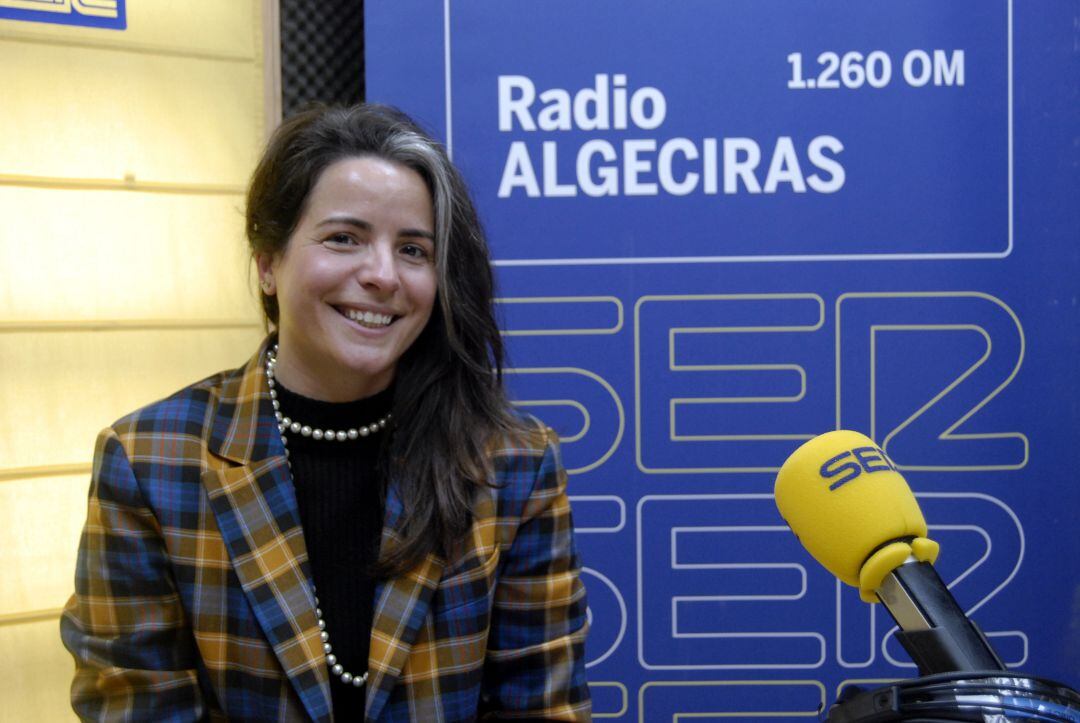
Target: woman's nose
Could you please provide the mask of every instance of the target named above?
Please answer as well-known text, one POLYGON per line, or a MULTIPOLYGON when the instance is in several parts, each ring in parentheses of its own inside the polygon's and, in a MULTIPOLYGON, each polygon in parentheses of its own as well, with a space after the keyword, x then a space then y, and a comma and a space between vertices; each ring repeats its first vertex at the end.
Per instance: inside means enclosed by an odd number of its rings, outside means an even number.
POLYGON ((366 287, 376 288, 384 292, 391 292, 397 289, 400 283, 394 250, 392 244, 380 243, 374 243, 369 248, 369 252, 365 254, 358 270, 358 280, 366 287))

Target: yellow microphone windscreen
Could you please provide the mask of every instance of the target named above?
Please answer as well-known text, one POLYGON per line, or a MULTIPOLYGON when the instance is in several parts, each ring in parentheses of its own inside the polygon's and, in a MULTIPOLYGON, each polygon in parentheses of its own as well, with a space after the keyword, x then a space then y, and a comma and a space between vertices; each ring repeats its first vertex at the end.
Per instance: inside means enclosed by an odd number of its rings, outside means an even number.
POLYGON ((876 551, 892 542, 926 537, 927 527, 920 508, 906 481, 886 455, 871 439, 857 432, 838 430, 818 436, 799 447, 782 466, 775 481, 775 500, 781 515, 813 557, 843 582, 860 588, 860 574, 864 564, 876 551))

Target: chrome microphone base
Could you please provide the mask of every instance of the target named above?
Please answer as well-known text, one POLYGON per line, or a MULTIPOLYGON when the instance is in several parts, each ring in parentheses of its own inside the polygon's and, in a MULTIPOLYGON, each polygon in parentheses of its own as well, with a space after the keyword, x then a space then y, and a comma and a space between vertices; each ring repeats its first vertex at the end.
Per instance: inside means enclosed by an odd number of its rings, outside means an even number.
POLYGON ((827 723, 887 723, 893 721, 976 721, 980 723, 1018 721, 1042 721, 1072 723, 1080 722, 1080 693, 1056 681, 1016 673, 997 671, 970 671, 933 675, 895 683, 870 690, 849 689, 829 710, 827 723))

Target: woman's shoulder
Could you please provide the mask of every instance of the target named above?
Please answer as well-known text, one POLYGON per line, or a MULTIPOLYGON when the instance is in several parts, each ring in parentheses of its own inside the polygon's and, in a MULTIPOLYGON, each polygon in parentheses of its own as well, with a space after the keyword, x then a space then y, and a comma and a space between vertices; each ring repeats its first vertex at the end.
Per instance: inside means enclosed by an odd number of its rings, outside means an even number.
POLYGON ((487 489, 492 505, 488 510, 498 519, 509 524, 503 532, 514 530, 522 521, 561 511, 569 478, 562 463, 557 434, 542 421, 530 414, 518 410, 514 416, 517 423, 513 429, 498 436, 491 449, 491 457, 493 476, 492 483, 487 489))
POLYGON ((110 427, 122 436, 126 432, 146 433, 176 431, 191 433, 206 424, 210 423, 219 407, 228 401, 231 389, 237 386, 244 373, 244 367, 236 369, 220 371, 182 388, 163 398, 150 403, 119 418, 110 427))
POLYGON ((519 408, 511 406, 508 412, 510 423, 506 429, 501 430, 494 435, 490 448, 491 456, 517 456, 540 457, 546 454, 550 448, 558 446, 558 435, 541 420, 519 408))
POLYGON ((521 410, 514 410, 513 415, 514 424, 510 428, 496 435, 489 448, 495 479, 495 486, 503 497, 527 496, 536 493, 537 489, 565 484, 565 478, 557 434, 541 420, 521 410))

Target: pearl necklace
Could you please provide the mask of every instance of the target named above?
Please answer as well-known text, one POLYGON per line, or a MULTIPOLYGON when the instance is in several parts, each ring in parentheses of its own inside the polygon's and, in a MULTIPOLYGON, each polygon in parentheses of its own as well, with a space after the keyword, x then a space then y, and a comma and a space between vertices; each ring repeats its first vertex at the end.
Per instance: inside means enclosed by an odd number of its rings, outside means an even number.
POLYGON ((392 417, 389 413, 370 425, 364 425, 346 430, 317 429, 293 420, 280 411, 280 404, 277 398, 276 383, 274 372, 277 361, 278 344, 276 344, 266 353, 266 371, 271 399, 280 432, 284 438, 285 430, 318 440, 337 441, 355 440, 359 437, 366 437, 385 428, 392 417))
MULTIPOLYGON (((278 344, 267 350, 265 365, 270 396, 291 477, 292 469, 286 434, 286 431, 300 434, 305 437, 311 437, 317 440, 338 441, 354 440, 360 437, 365 437, 386 427, 391 417, 389 413, 372 424, 340 431, 314 429, 293 420, 283 414, 280 410, 274 372, 277 361, 278 344)), ((365 671, 362 675, 356 675, 344 669, 333 650, 317 594, 315 599, 317 622, 328 667, 332 673, 340 679, 343 684, 362 687, 368 679, 369 671, 365 671)))

